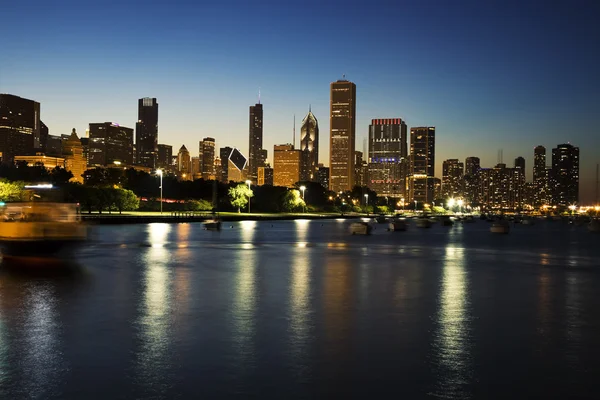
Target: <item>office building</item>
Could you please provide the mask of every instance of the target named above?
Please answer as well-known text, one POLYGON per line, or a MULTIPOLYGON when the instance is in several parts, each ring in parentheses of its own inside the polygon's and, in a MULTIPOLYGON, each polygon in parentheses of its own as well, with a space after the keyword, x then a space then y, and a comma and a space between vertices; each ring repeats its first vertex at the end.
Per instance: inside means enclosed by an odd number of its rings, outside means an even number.
POLYGON ((233 148, 229 147, 223 147, 225 148, 220 148, 220 153, 219 151, 221 163, 221 182, 228 183, 229 181, 228 175, 229 163, 229 157, 233 150, 233 148))
POLYGON ((65 166, 65 159, 62 157, 47 156, 42 153, 38 153, 33 155, 14 156, 14 162, 17 164, 25 162, 27 166, 31 166, 42 165, 49 171, 57 167, 64 168, 65 166))
POLYGON ((133 129, 121 126, 117 123, 106 122, 102 123, 93 123, 89 124, 90 139, 89 142, 89 166, 106 166, 118 163, 128 165, 133 165, 133 129))
POLYGON ((204 180, 215 180, 215 154, 216 144, 214 138, 206 137, 200 143, 199 153, 200 155, 200 172, 204 180))
POLYGON ((200 179, 202 178, 201 169, 201 161, 200 157, 191 157, 191 173, 194 179, 200 179))
POLYGON ((521 183, 521 172, 516 168, 508 168, 504 163, 499 163, 493 168, 481 168, 479 173, 480 175, 481 188, 480 199, 482 209, 486 211, 513 211, 522 209, 524 205, 524 190, 518 190, 521 183))
POLYGON ((158 144, 158 104, 156 98, 143 98, 138 100, 138 120, 136 124, 136 163, 143 166, 154 169, 157 168, 158 144))
POLYGON ((258 179, 257 183, 259 186, 266 185, 270 185, 272 186, 274 182, 273 183, 274 172, 273 168, 267 165, 266 166, 258 168, 258 179))
POLYGON ((40 114, 40 103, 31 100, 8 94, 0 94, 0 155, 3 162, 8 163, 12 163, 15 155, 31 155, 35 154, 35 150, 40 148, 40 131, 41 127, 40 114))
POLYGON ((302 121, 301 128, 301 139, 300 146, 302 161, 301 165, 300 178, 301 181, 316 181, 316 174, 318 166, 319 136, 319 131, 318 122, 316 118, 309 107, 309 111, 302 121))
POLYGON ((62 137, 54 135, 48 135, 45 139, 45 149, 46 149, 44 154, 51 156, 58 157, 62 157, 62 137))
POLYGON ((180 176, 184 180, 192 180, 191 173, 191 159, 190 154, 185 145, 182 145, 178 152, 177 159, 177 170, 180 176))
POLYGON ((355 151, 354 166, 354 180, 353 187, 357 186, 361 187, 367 185, 364 179, 363 168, 363 152, 359 151, 355 151))
POLYGON ((275 145, 273 155, 274 159, 273 174, 274 175, 273 182, 273 186, 295 187, 296 184, 300 179, 301 150, 296 150, 292 144, 285 144, 283 145, 275 145))
POLYGON ((549 186, 546 162, 546 151, 545 147, 540 145, 534 148, 533 181, 535 185, 534 206, 539 207, 548 204, 550 199, 549 192, 549 186))
POLYGON ((410 129, 411 141, 410 146, 411 150, 410 161, 410 171, 408 176, 409 200, 411 202, 418 201, 416 202, 432 203, 434 196, 434 184, 433 179, 435 176, 435 127, 416 127, 410 129))
POLYGON ((355 157, 355 134, 356 112, 356 85, 346 80, 339 80, 330 84, 330 155, 329 159, 330 175, 330 190, 336 192, 352 190, 355 181, 354 177, 355 171, 354 165, 355 157))
POLYGON ((47 139, 49 135, 49 129, 47 125, 42 121, 40 119, 40 149, 42 153, 46 153, 46 147, 47 139))
POLYGON ((87 161, 84 155, 82 143, 77 134, 74 127, 70 135, 62 135, 62 156, 65 161, 65 168, 73 174, 72 182, 84 183, 83 175, 87 168, 87 161))
POLYGON ((457 159, 449 159, 444 161, 443 162, 443 170, 441 195, 444 199, 451 198, 458 198, 463 196, 463 186, 464 164, 457 159))
POLYGON ((481 189, 480 176, 479 172, 481 168, 480 163, 480 159, 477 157, 467 157, 465 161, 465 171, 463 179, 463 196, 466 203, 467 204, 472 207, 477 207, 480 203, 480 197, 481 189))
POLYGON ((259 100, 259 103, 249 107, 249 148, 248 167, 250 180, 256 181, 258 167, 263 166, 264 160, 261 159, 261 151, 263 147, 263 107, 259 100))
POLYGON ((222 174, 222 162, 220 157, 216 157, 214 162, 215 180, 219 182, 221 182, 223 181, 222 174))
POLYGON ((368 179, 365 181, 368 187, 379 195, 399 198, 405 196, 406 176, 408 164, 407 155, 407 127, 404 121, 400 118, 389 118, 385 119, 373 119, 369 127, 368 142, 368 179))
POLYGON ((233 148, 231 152, 228 156, 228 171, 227 173, 229 181, 238 182, 243 182, 249 179, 248 172, 249 174, 248 164, 248 160, 237 148, 233 148))
POLYGON ((566 207, 579 203, 579 148, 569 144, 559 144, 557 147, 552 149, 552 203, 557 206, 566 207))
POLYGON ((320 166, 317 170, 317 182, 326 189, 328 190, 329 188, 329 169, 328 167, 320 166))
POLYGON ((157 144, 157 168, 165 169, 170 170, 172 166, 172 160, 173 156, 172 151, 172 146, 165 144, 157 144))

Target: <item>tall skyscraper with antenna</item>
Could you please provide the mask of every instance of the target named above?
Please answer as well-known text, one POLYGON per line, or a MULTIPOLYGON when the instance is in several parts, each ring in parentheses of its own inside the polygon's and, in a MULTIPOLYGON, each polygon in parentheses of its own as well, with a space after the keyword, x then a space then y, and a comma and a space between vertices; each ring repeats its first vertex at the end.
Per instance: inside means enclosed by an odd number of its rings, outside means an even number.
POLYGON ((258 167, 264 166, 265 156, 263 150, 263 107, 260 101, 260 89, 259 91, 258 103, 253 106, 250 106, 249 113, 249 166, 248 170, 249 178, 254 181, 257 181, 258 175, 258 167))
POLYGON ((337 192, 352 190, 355 181, 354 177, 355 173, 355 136, 356 114, 356 85, 348 80, 343 79, 331 83, 330 88, 330 178, 329 182, 330 190, 337 192))
POLYGON ((319 131, 318 122, 309 105, 309 111, 302 121, 301 130, 301 141, 300 145, 301 155, 301 162, 300 181, 317 181, 319 138, 319 131))

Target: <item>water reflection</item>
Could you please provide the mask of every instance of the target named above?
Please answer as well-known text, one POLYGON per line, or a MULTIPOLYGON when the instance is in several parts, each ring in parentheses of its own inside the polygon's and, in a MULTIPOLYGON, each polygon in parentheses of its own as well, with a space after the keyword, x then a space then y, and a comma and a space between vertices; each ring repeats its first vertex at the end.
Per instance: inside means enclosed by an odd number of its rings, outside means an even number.
POLYGON ((469 305, 468 294, 469 289, 464 257, 464 249, 449 246, 446 247, 443 271, 439 310, 437 319, 438 329, 434 337, 434 343, 436 358, 436 366, 439 370, 436 391, 436 395, 465 398, 470 397, 469 392, 464 389, 472 381, 471 358, 470 350, 468 346, 470 333, 468 329, 468 310, 469 305))
POLYGON ((304 360, 310 340, 311 312, 310 297, 311 273, 310 265, 311 265, 309 250, 305 248, 295 248, 292 255, 292 272, 290 286, 290 309, 289 313, 290 317, 290 345, 291 365, 294 367, 297 379, 302 379, 306 373, 305 368, 307 364, 304 360))
POLYGON ((56 298, 49 284, 31 285, 27 288, 26 297, 23 307, 26 314, 24 326, 21 331, 24 336, 24 346, 21 350, 22 371, 23 371, 25 391, 31 398, 41 398, 48 397, 52 389, 60 379, 62 363, 59 335, 60 328, 56 307, 56 298))
POLYGON ((143 281, 143 294, 138 323, 139 335, 141 343, 137 358, 138 383, 143 386, 149 381, 157 383, 153 388, 153 392, 164 395, 168 380, 167 370, 171 367, 169 353, 170 340, 169 340, 171 324, 170 319, 170 310, 171 296, 170 292, 171 274, 168 268, 171 254, 166 246, 171 228, 169 224, 156 223, 147 225, 150 245, 143 257, 144 272, 143 281))
MULTIPOLYGON (((582 308, 581 293, 580 295, 581 286, 578 281, 579 273, 575 272, 568 272, 566 279, 566 314, 567 322, 566 327, 567 349, 567 360, 568 366, 571 371, 578 371, 582 369, 581 360, 578 358, 581 353, 582 339, 581 330, 583 322, 582 317, 583 312, 582 308)), ((578 379, 572 375, 572 380, 578 379)))

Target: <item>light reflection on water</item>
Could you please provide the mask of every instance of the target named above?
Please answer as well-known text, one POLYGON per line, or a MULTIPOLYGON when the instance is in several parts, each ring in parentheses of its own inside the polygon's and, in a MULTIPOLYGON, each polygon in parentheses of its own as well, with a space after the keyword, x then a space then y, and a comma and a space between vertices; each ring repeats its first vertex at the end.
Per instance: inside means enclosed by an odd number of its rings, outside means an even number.
POLYGON ((290 318, 290 362, 294 369, 297 379, 304 379, 307 372, 305 359, 310 339, 311 313, 310 297, 311 289, 311 280, 310 255, 306 249, 302 248, 294 248, 292 256, 291 268, 290 295, 290 308, 289 312, 290 318))
POLYGON ((466 389, 472 379, 472 368, 470 360, 470 342, 468 326, 469 287, 467 274, 465 270, 464 249, 458 248, 448 245, 445 254, 440 296, 440 303, 437 320, 438 324, 438 331, 435 336, 436 362, 440 372, 438 384, 436 390, 437 395, 450 396, 458 396, 464 398, 470 397, 466 389))

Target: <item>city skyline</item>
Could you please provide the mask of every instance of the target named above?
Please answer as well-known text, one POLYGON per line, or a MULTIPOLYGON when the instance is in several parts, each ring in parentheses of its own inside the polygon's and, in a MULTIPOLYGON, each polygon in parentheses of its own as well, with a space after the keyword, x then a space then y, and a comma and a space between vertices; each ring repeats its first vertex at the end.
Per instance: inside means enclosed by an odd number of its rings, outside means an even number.
POLYGON ((259 86, 265 110, 264 149, 290 141, 292 131, 289 122, 294 114, 302 115, 310 103, 321 128, 320 162, 328 164, 329 101, 328 84, 344 75, 357 85, 356 143, 362 143, 372 119, 396 116, 406 121, 408 127, 437 126, 436 171, 441 171, 442 160, 478 156, 483 167, 495 166, 498 149, 504 149, 505 162, 522 155, 526 160, 528 181, 532 180, 533 150, 538 144, 550 148, 566 141, 580 147, 581 202, 594 201, 596 162, 600 139, 594 134, 595 112, 600 106, 600 83, 594 71, 598 56, 594 49, 600 32, 592 17, 598 14, 597 3, 550 9, 531 4, 510 4, 498 9, 487 3, 453 8, 430 4, 402 6, 379 4, 362 5, 341 11, 333 3, 320 6, 313 19, 314 29, 303 35, 288 28, 301 20, 306 6, 236 4, 233 17, 224 5, 214 5, 208 14, 192 3, 180 2, 166 11, 160 4, 146 7, 93 5, 80 6, 65 1, 48 10, 31 12, 31 5, 13 4, 6 12, 7 18, 0 28, 3 37, 14 38, 2 52, 9 62, 0 65, 0 91, 41 102, 41 118, 53 135, 67 134, 74 128, 83 133, 91 121, 113 121, 134 129, 136 120, 134 101, 146 96, 157 98, 161 105, 159 143, 167 143, 178 149, 183 142, 191 150, 205 136, 215 137, 218 147, 236 146, 247 155, 247 106, 256 102, 259 86), (140 12, 150 21, 164 21, 146 33, 142 44, 135 28, 124 26, 106 34, 93 23, 117 11, 121 18, 135 20, 140 12), (339 27, 342 23, 354 25, 345 44, 339 45, 329 27, 339 27), (13 34, 23 13, 30 15, 33 28, 16 39, 13 34), (339 60, 328 55, 335 44, 353 55, 339 60), (298 57, 298 49, 309 42, 312 47, 312 57, 298 57), (416 29, 426 18, 430 23, 428 32, 416 29), (397 15, 402 15, 402 23, 387 24, 397 15), (375 57, 381 58, 377 65, 367 61, 375 57), (249 42, 257 44, 252 49, 243 47, 249 42), (142 71, 132 65, 145 65, 142 71), (557 46, 562 57, 555 57, 557 46))

